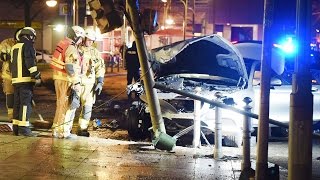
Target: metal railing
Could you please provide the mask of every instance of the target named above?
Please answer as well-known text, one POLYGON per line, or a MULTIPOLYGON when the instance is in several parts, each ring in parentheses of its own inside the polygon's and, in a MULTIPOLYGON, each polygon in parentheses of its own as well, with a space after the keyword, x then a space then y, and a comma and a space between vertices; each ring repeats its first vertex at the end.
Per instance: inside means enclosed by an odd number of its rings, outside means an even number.
MULTIPOLYGON (((243 145, 243 159, 241 164, 242 170, 251 168, 250 156, 251 122, 251 118, 258 119, 258 115, 251 112, 252 107, 249 105, 252 101, 251 98, 247 97, 243 100, 246 104, 244 110, 236 108, 232 106, 227 105, 215 100, 206 99, 206 98, 180 90, 174 89, 158 83, 154 83, 154 88, 164 91, 171 92, 199 101, 207 103, 211 105, 216 106, 215 113, 216 126, 215 129, 215 139, 214 158, 221 158, 222 154, 221 147, 222 149, 221 120, 221 112, 220 108, 227 109, 240 114, 244 115, 243 128, 243 139, 242 137, 243 145)), ((269 118, 269 123, 280 127, 289 128, 289 125, 269 118)), ((313 134, 314 137, 320 137, 320 134, 314 133, 313 134)), ((190 125, 189 129, 192 128, 190 125)), ((195 126, 192 127, 195 128, 195 126)))

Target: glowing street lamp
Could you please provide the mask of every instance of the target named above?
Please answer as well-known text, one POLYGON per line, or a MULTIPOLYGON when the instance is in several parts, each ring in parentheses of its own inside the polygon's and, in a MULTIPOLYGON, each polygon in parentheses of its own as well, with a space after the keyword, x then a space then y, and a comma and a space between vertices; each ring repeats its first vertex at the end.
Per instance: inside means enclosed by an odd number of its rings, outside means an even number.
POLYGON ((175 23, 173 19, 169 17, 169 18, 165 20, 165 22, 167 25, 171 25, 175 23))
POLYGON ((57 1, 55 0, 47 0, 46 3, 47 6, 52 7, 53 7, 57 5, 57 1))

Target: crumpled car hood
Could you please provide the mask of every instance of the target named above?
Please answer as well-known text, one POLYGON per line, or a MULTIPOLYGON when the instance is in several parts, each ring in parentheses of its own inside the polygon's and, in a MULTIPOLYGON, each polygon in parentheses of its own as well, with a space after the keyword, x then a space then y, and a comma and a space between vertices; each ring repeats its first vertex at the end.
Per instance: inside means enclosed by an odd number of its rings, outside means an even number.
POLYGON ((157 77, 162 77, 172 75, 183 74, 186 76, 190 76, 190 74, 197 74, 200 79, 213 78, 220 78, 236 84, 246 84, 248 80, 248 76, 245 67, 243 59, 238 50, 229 42, 219 35, 208 35, 210 36, 201 37, 178 42, 162 47, 151 50, 150 54, 152 67, 157 77))

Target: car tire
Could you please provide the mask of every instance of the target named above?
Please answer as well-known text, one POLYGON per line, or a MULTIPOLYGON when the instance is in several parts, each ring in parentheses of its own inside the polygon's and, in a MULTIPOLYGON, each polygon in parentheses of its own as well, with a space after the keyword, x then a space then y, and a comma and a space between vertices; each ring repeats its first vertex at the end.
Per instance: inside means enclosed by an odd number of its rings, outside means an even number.
POLYGON ((150 133, 147 129, 151 126, 151 122, 150 117, 147 113, 144 113, 144 111, 140 111, 140 108, 136 106, 131 106, 128 111, 127 118, 127 124, 128 122, 127 128, 130 139, 135 140, 143 140, 149 137, 150 137, 150 133))

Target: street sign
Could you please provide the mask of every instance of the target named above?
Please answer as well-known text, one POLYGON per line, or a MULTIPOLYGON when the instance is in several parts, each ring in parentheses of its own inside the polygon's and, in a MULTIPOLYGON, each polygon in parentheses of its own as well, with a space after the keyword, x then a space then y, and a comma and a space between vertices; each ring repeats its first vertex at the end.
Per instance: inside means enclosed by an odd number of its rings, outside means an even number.
POLYGON ((66 3, 60 3, 59 6, 59 15, 68 15, 68 4, 66 3))

